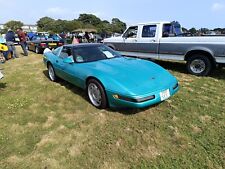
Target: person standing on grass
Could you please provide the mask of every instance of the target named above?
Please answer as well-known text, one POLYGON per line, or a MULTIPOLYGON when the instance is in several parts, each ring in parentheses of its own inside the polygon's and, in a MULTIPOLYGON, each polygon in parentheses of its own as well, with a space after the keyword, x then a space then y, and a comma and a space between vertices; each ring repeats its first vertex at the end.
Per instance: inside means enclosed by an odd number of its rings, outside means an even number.
POLYGON ((9 48, 9 51, 12 52, 12 56, 14 59, 17 58, 15 44, 14 46, 15 38, 15 34, 10 28, 6 34, 5 39, 6 37, 6 43, 9 48))
POLYGON ((27 44, 26 39, 27 41, 25 33, 23 32, 22 28, 18 28, 20 29, 17 29, 17 33, 20 40, 20 44, 23 50, 24 54, 24 56, 28 56, 27 48, 27 44))

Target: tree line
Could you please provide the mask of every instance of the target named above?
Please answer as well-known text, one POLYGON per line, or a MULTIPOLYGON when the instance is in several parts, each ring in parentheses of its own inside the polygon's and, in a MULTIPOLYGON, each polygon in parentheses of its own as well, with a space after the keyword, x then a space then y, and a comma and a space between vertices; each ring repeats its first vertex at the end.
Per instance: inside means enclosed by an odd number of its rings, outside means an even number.
MULTIPOLYGON (((38 28, 38 31, 42 31, 58 33, 67 32, 72 32, 77 29, 93 29, 97 31, 95 32, 108 34, 117 33, 123 33, 123 32, 126 28, 126 23, 122 22, 121 20, 117 18, 113 18, 110 22, 106 20, 102 20, 96 16, 92 14, 80 14, 78 19, 68 20, 57 19, 57 20, 46 16, 39 19, 36 24, 38 28)), ((22 27, 24 24, 20 21, 15 21, 13 20, 6 23, 5 24, 5 30, 3 31, 7 31, 7 29, 11 29, 15 31, 18 28, 22 27)))
MULTIPOLYGON (((78 18, 76 19, 70 20, 54 19, 46 16, 39 19, 37 22, 38 31, 43 31, 57 33, 68 32, 72 32, 77 29, 93 29, 97 31, 95 32, 102 34, 123 33, 126 28, 126 23, 117 18, 113 18, 110 22, 106 20, 102 20, 96 16, 92 14, 80 14, 78 18)), ((198 35, 205 34, 210 31, 220 32, 221 34, 225 34, 225 28, 219 28, 211 29, 205 28, 197 29, 193 27, 192 29, 182 28, 182 29, 184 33, 190 33, 194 35, 198 35)), ((15 31, 16 29, 21 27, 24 25, 21 21, 17 21, 11 20, 13 21, 10 21, 5 24, 5 28, 2 33, 4 33, 9 29, 11 29, 15 31)))

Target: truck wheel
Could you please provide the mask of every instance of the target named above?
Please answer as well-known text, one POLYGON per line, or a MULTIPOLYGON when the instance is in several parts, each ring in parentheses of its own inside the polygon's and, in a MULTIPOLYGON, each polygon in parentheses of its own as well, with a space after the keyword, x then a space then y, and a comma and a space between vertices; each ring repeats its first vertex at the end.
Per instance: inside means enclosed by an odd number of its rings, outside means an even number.
POLYGON ((197 76, 206 76, 211 72, 212 68, 212 63, 208 57, 202 54, 196 54, 192 55, 192 56, 188 58, 187 63, 187 69, 189 73, 197 76))

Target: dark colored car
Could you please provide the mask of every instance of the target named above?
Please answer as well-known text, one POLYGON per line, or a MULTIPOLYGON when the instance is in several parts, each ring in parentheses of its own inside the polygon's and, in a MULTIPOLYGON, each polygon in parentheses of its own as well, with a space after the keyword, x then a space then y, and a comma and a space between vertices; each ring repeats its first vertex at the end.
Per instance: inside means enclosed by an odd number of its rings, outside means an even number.
POLYGON ((50 49, 54 49, 60 46, 64 45, 64 41, 57 35, 55 34, 53 35, 46 36, 44 35, 34 35, 30 41, 27 41, 28 47, 27 45, 28 49, 28 50, 33 51, 39 54, 39 53, 43 53, 44 49, 48 48, 50 49))

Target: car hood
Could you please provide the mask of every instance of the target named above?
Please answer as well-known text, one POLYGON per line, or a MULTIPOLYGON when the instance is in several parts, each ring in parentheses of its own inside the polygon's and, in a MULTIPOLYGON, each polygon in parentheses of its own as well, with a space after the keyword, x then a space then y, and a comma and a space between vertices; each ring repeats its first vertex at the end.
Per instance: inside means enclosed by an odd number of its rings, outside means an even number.
POLYGON ((177 82, 176 78, 167 71, 158 65, 150 61, 132 58, 122 57, 120 58, 115 58, 111 59, 103 60, 96 62, 89 63, 90 68, 98 72, 99 78, 104 78, 104 85, 107 90, 115 92, 118 92, 131 95, 144 95, 158 90, 167 89, 169 85, 175 84, 177 82))

